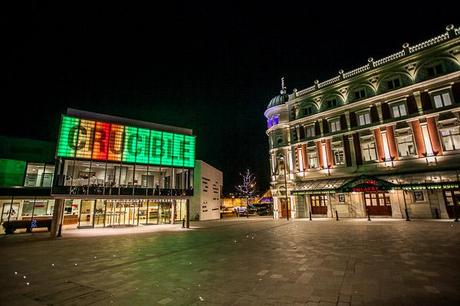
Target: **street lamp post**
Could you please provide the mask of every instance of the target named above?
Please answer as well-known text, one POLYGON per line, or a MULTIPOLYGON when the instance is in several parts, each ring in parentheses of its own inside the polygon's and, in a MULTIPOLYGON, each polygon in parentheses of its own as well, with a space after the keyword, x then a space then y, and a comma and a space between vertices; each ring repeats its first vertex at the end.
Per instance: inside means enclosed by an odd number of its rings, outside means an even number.
POLYGON ((281 155, 279 159, 283 161, 284 169, 284 180, 285 192, 286 210, 286 216, 288 222, 289 220, 289 206, 288 197, 287 180, 287 176, 286 172, 287 167, 286 166, 285 155, 281 155))

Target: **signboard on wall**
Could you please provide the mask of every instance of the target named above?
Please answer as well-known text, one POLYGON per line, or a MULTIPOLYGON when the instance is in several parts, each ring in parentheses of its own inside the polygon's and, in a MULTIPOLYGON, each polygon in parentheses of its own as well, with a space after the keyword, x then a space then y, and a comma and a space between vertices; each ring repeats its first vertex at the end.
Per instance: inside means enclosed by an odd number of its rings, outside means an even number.
POLYGON ((392 189, 395 187, 392 183, 376 178, 363 175, 355 178, 345 184, 339 188, 339 192, 370 192, 387 191, 392 189))
POLYGON ((195 137, 181 134, 134 127, 117 124, 84 119, 68 116, 63 116, 62 118, 57 148, 57 157, 87 159, 103 161, 127 162, 145 164, 184 167, 193 168, 195 159, 195 137))

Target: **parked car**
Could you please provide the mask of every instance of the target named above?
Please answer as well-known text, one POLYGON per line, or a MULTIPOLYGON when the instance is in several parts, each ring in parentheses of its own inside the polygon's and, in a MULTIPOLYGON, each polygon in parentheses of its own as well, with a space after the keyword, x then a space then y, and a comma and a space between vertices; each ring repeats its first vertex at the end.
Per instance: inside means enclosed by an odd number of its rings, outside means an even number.
POLYGON ((257 206, 256 204, 257 213, 258 215, 263 216, 269 215, 273 214, 273 212, 271 204, 258 204, 257 206))
POLYGON ((235 214, 240 215, 238 216, 246 215, 247 213, 247 208, 244 206, 237 206, 235 207, 234 208, 235 214))
POLYGON ((221 213, 221 217, 232 216, 235 214, 234 210, 230 207, 223 207, 220 212, 221 213))

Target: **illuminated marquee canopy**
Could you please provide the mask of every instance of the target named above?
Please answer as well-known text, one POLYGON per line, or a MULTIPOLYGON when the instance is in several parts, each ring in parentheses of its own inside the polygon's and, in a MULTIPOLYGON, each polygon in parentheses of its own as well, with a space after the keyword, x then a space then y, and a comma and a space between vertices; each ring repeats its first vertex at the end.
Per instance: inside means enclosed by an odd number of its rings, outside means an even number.
POLYGON ((63 116, 61 124, 60 132, 57 149, 57 157, 67 157, 105 161, 117 161, 146 164, 185 167, 194 167, 195 153, 195 137, 181 134, 153 130, 97 121, 83 119, 67 116, 63 116))

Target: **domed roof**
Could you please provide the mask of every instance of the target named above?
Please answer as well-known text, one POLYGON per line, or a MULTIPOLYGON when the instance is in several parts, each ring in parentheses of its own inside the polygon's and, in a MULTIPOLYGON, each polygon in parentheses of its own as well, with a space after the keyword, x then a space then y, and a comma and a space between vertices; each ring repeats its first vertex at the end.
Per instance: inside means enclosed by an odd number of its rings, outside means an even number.
POLYGON ((287 95, 285 91, 281 91, 280 95, 278 95, 272 98, 269 103, 267 107, 267 109, 268 109, 275 106, 281 105, 288 101, 289 100, 289 96, 287 95))

